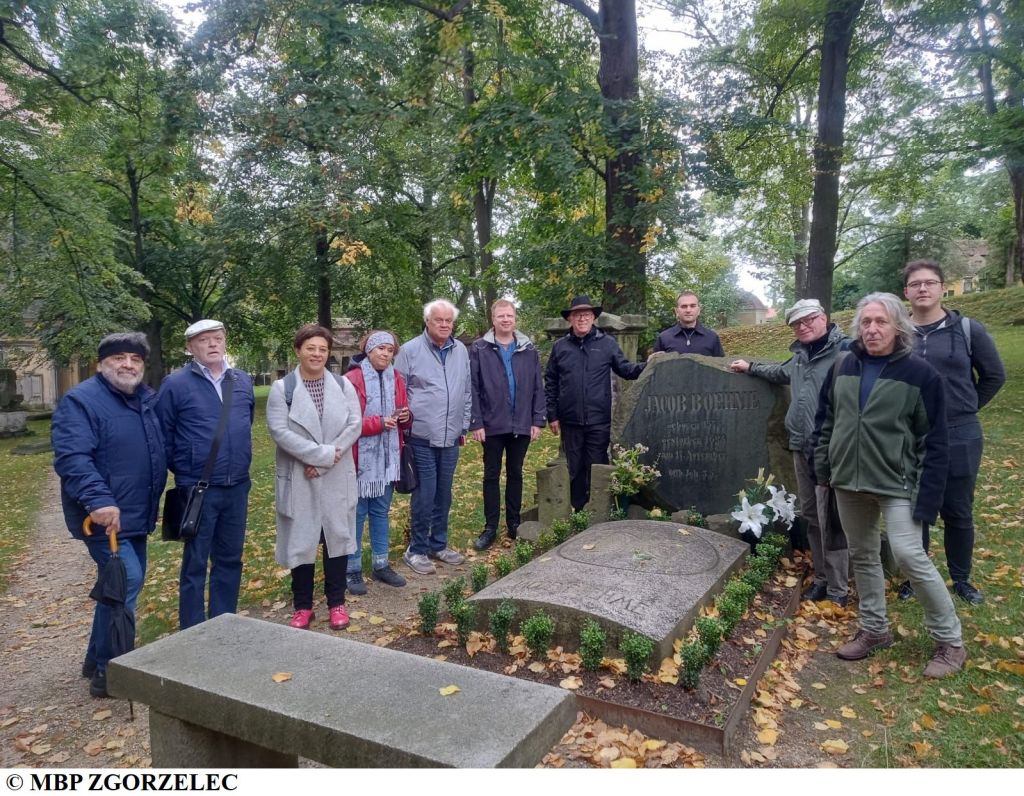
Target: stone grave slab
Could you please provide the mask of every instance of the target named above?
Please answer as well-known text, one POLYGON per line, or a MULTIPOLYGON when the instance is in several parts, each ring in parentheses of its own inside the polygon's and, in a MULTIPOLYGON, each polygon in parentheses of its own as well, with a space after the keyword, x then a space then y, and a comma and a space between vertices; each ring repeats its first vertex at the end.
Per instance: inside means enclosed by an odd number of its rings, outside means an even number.
POLYGON ((646 463, 656 462, 662 476, 648 492, 654 503, 672 510, 694 507, 704 515, 731 511, 737 502, 735 495, 762 468, 775 474, 782 483, 792 486, 796 483, 783 420, 788 406, 788 388, 727 370, 722 359, 690 355, 667 354, 651 363, 632 388, 623 394, 613 416, 612 441, 628 447, 641 442, 650 449, 643 458, 646 463))
POLYGON ((673 640, 689 630, 701 606, 711 601, 731 574, 742 564, 750 548, 746 543, 699 528, 651 520, 627 520, 599 524, 575 536, 469 598, 478 605, 481 622, 501 600, 512 600, 519 608, 519 621, 540 608, 552 616, 556 624, 555 643, 575 651, 580 627, 588 618, 598 621, 607 631, 610 649, 614 649, 626 630, 644 634, 655 642, 658 659, 671 654, 673 640))

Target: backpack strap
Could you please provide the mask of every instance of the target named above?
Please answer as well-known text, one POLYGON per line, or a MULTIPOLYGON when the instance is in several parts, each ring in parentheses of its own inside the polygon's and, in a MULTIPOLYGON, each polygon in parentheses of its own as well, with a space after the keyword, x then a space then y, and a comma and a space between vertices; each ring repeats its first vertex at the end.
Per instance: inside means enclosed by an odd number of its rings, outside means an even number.
MULTIPOLYGON (((286 404, 290 409, 292 402, 295 389, 297 385, 297 378, 293 369, 284 378, 284 395, 286 404)), ((342 382, 343 377, 332 372, 331 374, 339 386, 344 390, 344 386, 342 382)))
POLYGON ((967 316, 961 316, 961 327, 963 335, 965 339, 967 352, 970 358, 973 356, 971 334, 972 336, 970 320, 967 316))

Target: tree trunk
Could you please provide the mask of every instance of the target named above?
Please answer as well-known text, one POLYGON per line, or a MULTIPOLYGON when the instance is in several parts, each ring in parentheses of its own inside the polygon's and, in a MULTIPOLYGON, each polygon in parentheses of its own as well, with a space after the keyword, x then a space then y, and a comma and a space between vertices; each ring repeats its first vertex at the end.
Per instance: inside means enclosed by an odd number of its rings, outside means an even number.
POLYGON ((318 225, 315 234, 315 269, 317 284, 317 323, 327 329, 332 331, 333 327, 330 275, 331 262, 329 256, 329 242, 326 228, 322 225, 318 225))
POLYGON ((807 295, 807 252, 810 224, 810 206, 808 202, 804 202, 797 206, 791 207, 791 225, 794 246, 793 253, 795 273, 794 280, 795 292, 798 297, 807 295))
MULTIPOLYGON (((480 308, 485 316, 491 304, 497 297, 497 282, 491 247, 492 236, 493 204, 498 179, 492 176, 485 177, 481 176, 475 179, 474 203, 474 216, 480 280, 483 287, 486 306, 480 308)), ((475 89, 475 58, 472 50, 468 47, 463 47, 463 83, 464 103, 468 115, 472 110, 478 99, 475 89)))
POLYGON ((162 333, 163 321, 155 316, 151 316, 150 320, 143 327, 151 350, 145 366, 144 375, 145 383, 158 390, 164 375, 164 359, 162 353, 162 333))
POLYGON ((831 298, 838 225, 840 176, 843 155, 849 51, 857 18, 863 8, 864 0, 828 0, 824 30, 817 107, 818 129, 814 149, 815 169, 812 216, 808 257, 807 290, 797 298, 813 297, 820 300, 827 312, 831 312, 831 298))

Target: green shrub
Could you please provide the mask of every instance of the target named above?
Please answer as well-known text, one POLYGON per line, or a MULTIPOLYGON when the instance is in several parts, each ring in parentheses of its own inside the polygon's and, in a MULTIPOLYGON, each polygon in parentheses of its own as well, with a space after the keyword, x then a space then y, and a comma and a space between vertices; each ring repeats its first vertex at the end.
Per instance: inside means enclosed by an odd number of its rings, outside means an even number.
POLYGON ((706 528, 707 526, 705 518, 696 508, 692 506, 685 510, 684 523, 695 527, 706 528))
POLYGON ((424 635, 428 636, 432 635, 438 622, 441 596, 440 592, 429 592, 421 597, 418 603, 418 609, 421 622, 421 631, 424 635))
POLYGON ((514 559, 507 555, 501 555, 492 563, 496 574, 499 579, 508 575, 516 568, 514 559))
POLYGON ((448 612, 454 616, 457 609, 465 600, 464 594, 466 585, 463 577, 451 578, 445 581, 442 586, 442 590, 448 612))
POLYGON ((719 614, 719 619, 723 627, 723 637, 731 633, 734 628, 741 618, 747 607, 746 603, 731 595, 721 594, 716 600, 715 604, 719 614))
POLYGON ((732 579, 724 588, 723 593, 728 596, 733 597, 746 608, 752 601, 758 590, 741 580, 732 579))
POLYGON ((779 552, 780 556, 784 553, 789 541, 788 537, 784 534, 771 532, 773 533, 765 533, 758 543, 758 548, 765 547, 776 548, 779 552))
POLYGON ((549 530, 545 530, 539 534, 535 545, 538 552, 543 552, 552 549, 557 543, 554 534, 549 530))
POLYGON ((489 615, 489 627, 496 640, 498 648, 502 653, 507 654, 509 650, 509 637, 516 614, 515 604, 508 600, 503 600, 489 615))
POLYGON ((581 510, 571 514, 568 520, 573 534, 575 534, 587 529, 591 523, 591 516, 589 512, 581 510))
POLYGON ((606 634, 601 625, 592 619, 588 619, 583 625, 580 632, 580 639, 579 652, 583 668, 588 671, 596 671, 600 667, 607 641, 606 634))
POLYGON ((488 569, 486 563, 482 562, 478 562, 471 568, 470 575, 470 582, 473 593, 479 592, 487 585, 488 575, 488 569))
POLYGON ((701 672, 709 658, 708 651, 704 644, 697 639, 684 645, 681 650, 680 655, 682 661, 679 677, 679 684, 690 691, 698 687, 701 672))
POLYGON ((763 577, 763 581, 766 582, 771 578, 775 571, 777 563, 769 557, 756 556, 749 561, 749 565, 751 569, 759 572, 763 577))
POLYGON ((514 549, 514 558, 517 566, 523 566, 531 561, 534 554, 534 547, 532 543, 525 539, 521 539, 516 541, 514 549))
POLYGON ((628 677, 634 681, 640 681, 643 675, 649 668, 649 660, 654 648, 654 642, 645 636, 626 631, 623 635, 619 645, 619 649, 625 659, 628 677))
POLYGON ((477 604, 464 601, 456 606, 452 613, 456 626, 458 643, 463 646, 467 643, 470 634, 474 628, 477 614, 477 604))
POLYGON ((561 544, 567 540, 572 534, 572 527, 568 519, 560 518, 552 521, 550 529, 554 537, 556 545, 561 544))
POLYGON ((762 589, 767 579, 766 575, 762 570, 752 567, 748 567, 741 576, 741 581, 758 591, 762 589))
POLYGON ((647 511, 647 519, 655 521, 673 521, 670 513, 660 508, 655 508, 647 511))
POLYGON ((615 507, 609 513, 609 521, 619 521, 627 519, 627 510, 623 508, 615 507))
POLYGON ((543 658, 551 645, 554 634, 555 626, 552 618, 542 611, 537 611, 522 623, 520 632, 524 636, 528 649, 533 656, 539 659, 543 658))
POLYGON ((707 649, 709 658, 713 656, 717 651, 723 639, 723 631, 722 624, 716 617, 701 617, 696 620, 695 629, 699 640, 707 649))

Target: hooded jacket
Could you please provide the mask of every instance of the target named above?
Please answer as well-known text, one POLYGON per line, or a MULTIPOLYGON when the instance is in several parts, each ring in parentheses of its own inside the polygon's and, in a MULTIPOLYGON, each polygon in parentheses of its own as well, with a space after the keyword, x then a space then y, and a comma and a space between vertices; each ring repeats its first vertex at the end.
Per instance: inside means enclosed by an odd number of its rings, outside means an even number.
POLYGON ((947 309, 947 317, 939 327, 928 332, 916 331, 914 350, 934 367, 943 378, 946 388, 946 401, 947 421, 951 429, 977 423, 976 415, 998 392, 1005 382, 1005 371, 994 342, 982 323, 969 318, 971 333, 970 354, 963 330, 961 312, 947 309))
POLYGON ((893 354, 875 381, 864 407, 860 408, 860 385, 866 353, 860 341, 855 341, 847 354, 828 372, 822 389, 815 434, 814 469, 818 483, 842 489, 911 500, 914 520, 933 524, 943 501, 948 463, 948 443, 944 386, 942 378, 925 360, 908 351, 893 354))
POLYGON ((472 415, 469 430, 484 429, 488 435, 506 434, 529 435, 532 426, 541 427, 545 425, 545 400, 538 352, 529 337, 517 331, 515 335, 516 346, 512 355, 512 370, 516 385, 516 406, 511 405, 508 375, 492 328, 471 345, 469 351, 472 385, 472 415))
POLYGON ((545 372, 545 389, 548 420, 581 425, 595 425, 609 423, 611 419, 611 382, 608 371, 613 371, 623 379, 636 380, 644 370, 644 364, 629 362, 616 341, 595 326, 582 339, 570 332, 554 343, 545 372))
POLYGON ((751 363, 749 374, 777 384, 789 384, 791 388, 791 397, 784 423, 789 434, 789 450, 802 451, 808 454, 813 434, 821 387, 837 356, 849 346, 849 338, 832 322, 827 325, 825 345, 811 357, 808 346, 797 340, 790 345, 791 358, 782 363, 751 363))

